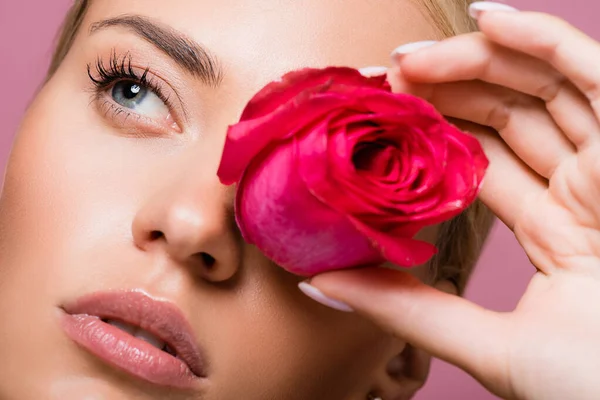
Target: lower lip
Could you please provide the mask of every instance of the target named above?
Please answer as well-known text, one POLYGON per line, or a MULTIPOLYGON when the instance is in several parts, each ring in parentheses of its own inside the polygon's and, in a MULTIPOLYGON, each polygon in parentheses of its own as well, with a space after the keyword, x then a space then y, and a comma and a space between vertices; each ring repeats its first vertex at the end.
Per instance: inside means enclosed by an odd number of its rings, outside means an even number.
POLYGON ((76 315, 64 314, 62 321, 63 328, 68 336, 75 342, 109 364, 121 369, 130 374, 151 383, 162 386, 183 389, 193 389, 198 387, 199 378, 194 375, 183 361, 103 321, 97 317, 85 315, 76 315))

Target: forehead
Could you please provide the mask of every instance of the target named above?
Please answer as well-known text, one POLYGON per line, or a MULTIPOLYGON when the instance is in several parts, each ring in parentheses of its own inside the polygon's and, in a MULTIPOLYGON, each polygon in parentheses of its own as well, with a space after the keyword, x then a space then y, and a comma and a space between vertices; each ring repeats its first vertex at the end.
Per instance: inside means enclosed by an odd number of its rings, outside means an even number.
POLYGON ((180 0, 104 0, 94 1, 87 18, 88 23, 125 14, 139 14, 175 28, 206 47, 225 64, 245 63, 246 68, 261 69, 278 74, 298 67, 311 66, 342 65, 360 67, 367 65, 388 65, 390 51, 402 43, 434 38, 437 33, 415 0, 180 0))

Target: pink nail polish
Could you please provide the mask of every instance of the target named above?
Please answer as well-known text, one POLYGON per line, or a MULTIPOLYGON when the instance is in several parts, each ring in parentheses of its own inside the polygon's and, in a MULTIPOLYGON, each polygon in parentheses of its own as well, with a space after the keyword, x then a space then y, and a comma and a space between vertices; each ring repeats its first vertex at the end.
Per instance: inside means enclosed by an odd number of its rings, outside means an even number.
POLYGON ((470 4, 469 9, 469 13, 472 18, 478 19, 483 12, 490 11, 519 11, 513 7, 506 4, 489 1, 477 1, 470 4))
POLYGON ((298 286, 301 291, 307 296, 321 304, 336 310, 344 312, 355 312, 350 306, 345 303, 328 297, 323 294, 320 290, 306 282, 301 282, 298 286))

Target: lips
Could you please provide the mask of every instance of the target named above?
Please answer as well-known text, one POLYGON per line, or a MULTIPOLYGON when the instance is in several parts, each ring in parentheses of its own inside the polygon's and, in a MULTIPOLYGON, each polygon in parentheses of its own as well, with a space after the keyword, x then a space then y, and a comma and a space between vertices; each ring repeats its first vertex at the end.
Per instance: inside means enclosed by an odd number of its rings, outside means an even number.
POLYGON ((206 375, 206 365, 200 349, 196 343, 191 327, 177 307, 165 301, 158 301, 139 291, 96 293, 79 299, 73 303, 63 307, 62 326, 68 336, 78 344, 106 362, 144 380, 161 386, 188 389, 194 389, 206 375))

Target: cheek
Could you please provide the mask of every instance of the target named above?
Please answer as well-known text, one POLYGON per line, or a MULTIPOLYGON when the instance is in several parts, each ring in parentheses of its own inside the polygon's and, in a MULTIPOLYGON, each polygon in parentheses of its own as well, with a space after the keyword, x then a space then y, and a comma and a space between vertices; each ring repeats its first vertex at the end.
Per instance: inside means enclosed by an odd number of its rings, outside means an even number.
MULTIPOLYGON (((382 363, 387 345, 381 338, 368 332, 355 321, 337 319, 331 316, 319 318, 302 314, 303 310, 285 310, 279 315, 264 315, 259 319, 241 321, 245 334, 242 341, 234 351, 224 351, 224 362, 228 365, 234 366, 233 376, 244 376, 253 393, 270 386, 276 396, 267 398, 305 399, 310 398, 322 398, 324 391, 336 398, 348 398, 350 393, 354 392, 357 384, 362 384, 369 373, 382 363), (249 374, 248 365, 261 366, 249 374), (259 329, 253 329, 254 325, 264 327, 259 329)), ((231 343, 239 342, 240 338, 232 336, 226 339, 231 343)), ((231 326, 229 332, 236 332, 236 328, 231 326)), ((240 328, 238 324, 238 336, 240 328)))
MULTIPOLYGON (((295 285, 299 279, 272 265, 270 269, 261 269, 264 273, 252 273, 233 303, 215 302, 212 307, 224 307, 217 312, 219 335, 210 326, 212 332, 214 353, 220 355, 213 363, 215 370, 215 384, 228 392, 222 394, 223 398, 249 398, 248 393, 262 394, 259 399, 272 399, 301 400, 317 398, 348 398, 358 385, 363 386, 376 367, 384 364, 391 351, 393 341, 370 323, 353 314, 344 314, 325 308, 302 295, 295 285), (227 384, 232 376, 236 377, 236 385, 227 384)), ((253 272, 259 268, 253 264, 253 272)))
POLYGON ((0 203, 0 230, 2 234, 2 269, 4 274, 11 273, 11 266, 18 266, 17 274, 30 273, 27 269, 35 269, 42 279, 65 286, 64 281, 74 280, 72 268, 81 268, 83 260, 69 262, 86 249, 108 244, 106 238, 129 236, 134 210, 145 180, 140 167, 132 168, 132 166, 147 164, 141 154, 130 151, 124 139, 112 134, 97 121, 97 112, 89 105, 89 94, 60 89, 51 82, 40 93, 28 111, 14 144, 7 168, 4 190, 0 203))

